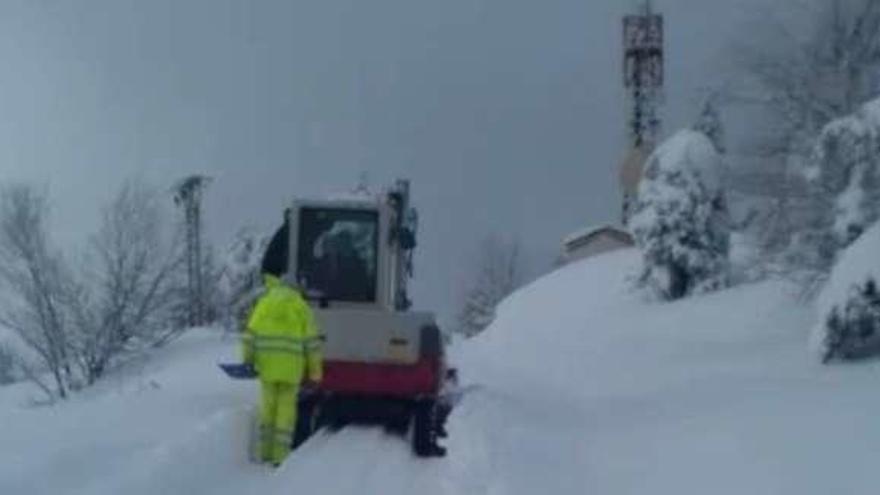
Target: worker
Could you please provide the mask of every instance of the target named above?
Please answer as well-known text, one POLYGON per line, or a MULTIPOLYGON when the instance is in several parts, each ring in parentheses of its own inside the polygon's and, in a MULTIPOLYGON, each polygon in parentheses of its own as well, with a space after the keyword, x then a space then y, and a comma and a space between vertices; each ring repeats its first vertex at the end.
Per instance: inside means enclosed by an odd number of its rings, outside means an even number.
POLYGON ((253 366, 259 377, 261 392, 259 453, 261 460, 277 467, 282 463, 289 453, 296 421, 298 393, 301 381, 321 382, 323 371, 320 341, 312 311, 301 295, 293 278, 286 274, 282 279, 272 274, 264 274, 265 293, 256 301, 243 336, 243 362, 253 366))

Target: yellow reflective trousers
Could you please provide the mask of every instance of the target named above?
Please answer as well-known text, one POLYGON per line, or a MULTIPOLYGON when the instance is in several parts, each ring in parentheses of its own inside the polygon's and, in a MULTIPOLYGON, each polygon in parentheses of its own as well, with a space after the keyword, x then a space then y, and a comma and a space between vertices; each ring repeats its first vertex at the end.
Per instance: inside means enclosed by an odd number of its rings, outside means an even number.
POLYGON ((297 402, 299 387, 299 383, 277 382, 270 382, 261 380, 260 431, 260 440, 259 445, 261 461, 280 465, 289 454, 296 422, 297 410, 297 402))

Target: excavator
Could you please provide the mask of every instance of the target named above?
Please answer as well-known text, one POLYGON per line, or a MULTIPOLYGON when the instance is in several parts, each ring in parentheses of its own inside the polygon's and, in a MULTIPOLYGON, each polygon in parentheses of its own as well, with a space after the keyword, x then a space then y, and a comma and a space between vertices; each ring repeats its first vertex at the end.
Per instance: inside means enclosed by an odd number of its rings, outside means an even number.
MULTIPOLYGON (((304 296, 312 306, 323 342, 324 377, 320 384, 303 388, 298 399, 298 420, 291 443, 295 449, 320 428, 336 430, 350 424, 375 424, 409 438, 414 454, 420 457, 443 457, 447 452, 438 439, 446 436, 444 423, 452 407, 451 391, 457 380, 456 370, 447 366, 444 340, 433 313, 412 310, 407 285, 413 274, 413 260, 418 222, 417 212, 410 204, 410 181, 400 179, 382 195, 355 194, 329 199, 295 199, 285 212, 283 223, 271 239, 262 260, 262 272, 279 275, 293 273, 304 296)), ((232 378, 255 378, 252 370, 242 370, 242 365, 220 365, 232 378)))

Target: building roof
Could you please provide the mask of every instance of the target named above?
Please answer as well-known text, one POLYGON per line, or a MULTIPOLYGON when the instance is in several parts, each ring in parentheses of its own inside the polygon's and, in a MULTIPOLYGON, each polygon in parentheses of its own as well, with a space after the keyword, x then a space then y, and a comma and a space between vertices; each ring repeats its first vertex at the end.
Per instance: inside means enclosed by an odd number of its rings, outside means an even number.
POLYGON ((607 224, 602 226, 585 228, 574 232, 565 237, 562 244, 567 247, 572 247, 577 244, 582 245, 590 242, 598 236, 603 234, 607 234, 618 239, 622 242, 629 244, 633 243, 631 234, 623 227, 607 224))

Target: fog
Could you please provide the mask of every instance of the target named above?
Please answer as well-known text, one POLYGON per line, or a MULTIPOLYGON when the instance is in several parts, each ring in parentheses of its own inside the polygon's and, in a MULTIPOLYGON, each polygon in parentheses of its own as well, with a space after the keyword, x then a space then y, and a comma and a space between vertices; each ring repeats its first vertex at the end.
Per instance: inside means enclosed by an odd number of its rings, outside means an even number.
MULTIPOLYGON (((206 196, 207 237, 220 247, 243 225, 269 231, 279 222, 284 205, 293 195, 322 195, 354 187, 363 173, 376 188, 398 177, 410 177, 422 220, 413 296, 418 307, 438 310, 448 324, 473 265, 475 248, 488 233, 520 238, 533 276, 549 269, 565 234, 581 227, 617 221, 619 207, 615 168, 626 152, 626 105, 620 74, 620 18, 633 2, 616 0, 371 0, 258 1, 224 0, 96 0, 92 1, 6 0, 0 8, 0 181, 31 181, 45 185, 53 199, 56 235, 71 247, 96 226, 98 208, 126 178, 140 177, 166 188, 188 173, 201 172, 214 178, 206 196)), ((667 22, 667 88, 664 112, 666 133, 691 122, 707 89, 722 83, 723 50, 767 0, 669 0, 656 2, 667 22)))

